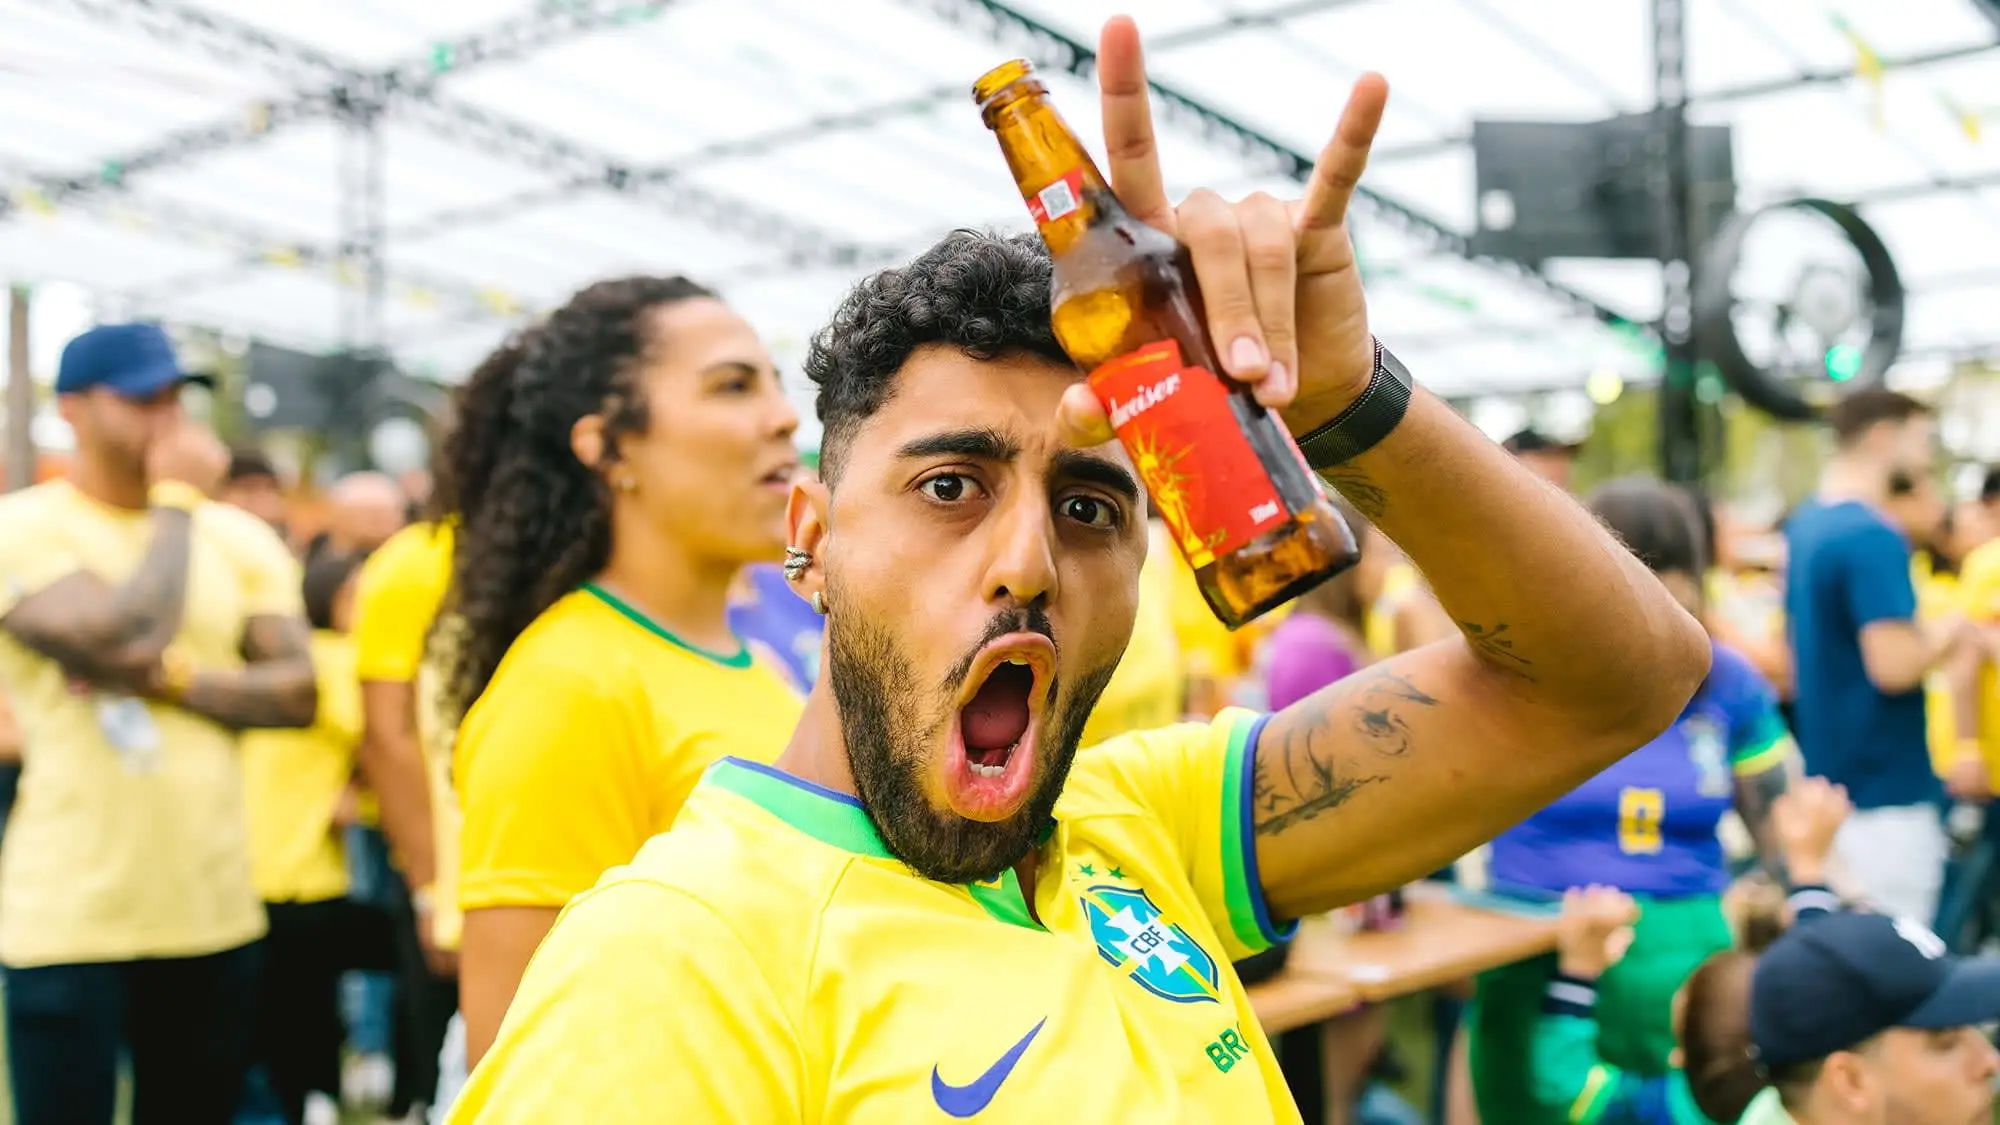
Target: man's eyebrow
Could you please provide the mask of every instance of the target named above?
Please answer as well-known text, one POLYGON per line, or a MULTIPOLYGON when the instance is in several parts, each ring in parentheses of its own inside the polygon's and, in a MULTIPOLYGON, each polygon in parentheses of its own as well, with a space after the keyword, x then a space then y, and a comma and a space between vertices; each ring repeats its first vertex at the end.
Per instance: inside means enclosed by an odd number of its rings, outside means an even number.
POLYGON ((1095 484, 1113 491, 1129 502, 1136 502, 1140 494, 1139 485, 1131 473, 1117 463, 1096 455, 1075 450, 1065 450, 1056 454, 1053 460, 1053 468, 1057 477, 1067 477, 1095 484))
POLYGON ((1020 455, 1019 443, 994 429, 982 427, 969 427, 926 435, 912 440, 901 447, 895 455, 900 459, 917 459, 942 456, 953 456, 992 461, 1012 461, 1020 455))

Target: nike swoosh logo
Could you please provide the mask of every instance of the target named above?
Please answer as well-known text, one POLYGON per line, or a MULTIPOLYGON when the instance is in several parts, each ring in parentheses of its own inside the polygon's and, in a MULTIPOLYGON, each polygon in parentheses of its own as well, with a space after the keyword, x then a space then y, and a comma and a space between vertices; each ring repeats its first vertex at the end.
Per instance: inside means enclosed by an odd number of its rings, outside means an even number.
POLYGON ((942 1079, 938 1069, 934 1066, 931 1084, 934 1102, 947 1114, 955 1118, 969 1118, 985 1110, 1046 1022, 1046 1016, 973 1082, 962 1086, 955 1086, 942 1079))

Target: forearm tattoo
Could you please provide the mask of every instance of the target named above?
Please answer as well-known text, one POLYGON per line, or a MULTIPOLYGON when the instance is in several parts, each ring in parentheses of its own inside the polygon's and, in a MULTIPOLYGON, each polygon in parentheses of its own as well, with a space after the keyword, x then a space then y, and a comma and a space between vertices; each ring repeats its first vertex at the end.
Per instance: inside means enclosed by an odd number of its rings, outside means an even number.
POLYGON ((1260 739, 1252 782, 1252 804, 1255 832, 1274 836, 1342 805, 1365 787, 1387 780, 1387 775, 1366 768, 1364 754, 1393 759, 1408 756, 1414 744, 1410 715, 1437 706, 1438 700, 1389 667, 1381 666, 1330 687, 1273 718, 1260 739))
POLYGON ((310 654, 309 632, 303 622, 292 618, 258 617, 246 624, 243 648, 246 666, 235 671, 200 673, 179 700, 180 705, 231 729, 301 728, 313 724, 317 706, 317 689, 310 654))

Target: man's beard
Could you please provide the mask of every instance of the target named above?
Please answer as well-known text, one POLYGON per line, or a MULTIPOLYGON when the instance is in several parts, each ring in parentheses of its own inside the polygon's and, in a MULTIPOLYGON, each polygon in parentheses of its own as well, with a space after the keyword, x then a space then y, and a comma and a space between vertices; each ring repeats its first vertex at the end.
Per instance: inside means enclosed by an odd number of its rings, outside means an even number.
MULTIPOLYGON (((936 747, 953 716, 951 711, 978 651, 991 641, 1012 632, 1036 632, 1053 639, 1046 617, 1038 610, 1020 610, 996 616, 986 632, 938 688, 937 703, 927 710, 915 695, 919 681, 912 664, 887 630, 855 613, 829 615, 826 673, 835 698, 857 792, 889 852, 925 879, 957 884, 992 880, 1032 851, 1060 796, 1090 712, 1115 671, 1117 662, 1085 672, 1066 701, 1058 678, 1047 687, 1051 705, 1034 749, 1036 777, 1028 800, 1012 817, 1000 822, 979 822, 933 807, 924 792, 927 752, 936 747)), ((844 604, 830 593, 834 606, 844 604)))

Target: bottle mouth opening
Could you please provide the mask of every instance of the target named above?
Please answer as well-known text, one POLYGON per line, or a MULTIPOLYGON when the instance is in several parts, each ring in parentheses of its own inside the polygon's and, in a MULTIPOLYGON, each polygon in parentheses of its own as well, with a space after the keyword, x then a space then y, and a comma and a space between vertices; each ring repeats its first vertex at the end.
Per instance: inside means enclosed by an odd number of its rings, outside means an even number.
POLYGON ((972 91, 972 99, 982 110, 991 108, 994 102, 1018 83, 1033 78, 1033 65, 1025 59, 1014 59, 990 70, 975 82, 972 91))

